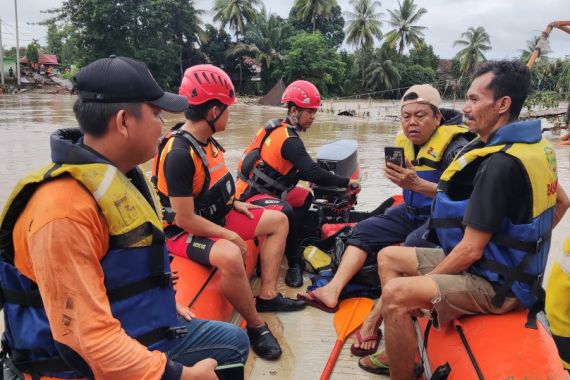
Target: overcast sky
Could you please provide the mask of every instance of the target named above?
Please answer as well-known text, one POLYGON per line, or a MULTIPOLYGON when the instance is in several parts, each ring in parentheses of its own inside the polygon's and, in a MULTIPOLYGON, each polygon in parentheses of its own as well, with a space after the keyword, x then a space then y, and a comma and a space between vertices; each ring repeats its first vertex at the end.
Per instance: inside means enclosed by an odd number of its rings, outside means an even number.
MULTIPOLYGON (((427 8, 428 13, 420 19, 419 25, 427 26, 425 33, 427 42, 433 46, 436 53, 442 58, 452 58, 459 49, 452 46, 454 41, 469 27, 483 26, 491 36, 492 49, 486 57, 496 59, 521 55, 519 50, 525 48, 527 40, 540 33, 551 21, 570 20, 570 0, 542 0, 538 1, 516 0, 416 0, 417 5, 427 8)), ((34 38, 39 40, 41 44, 45 43, 46 28, 33 24, 45 19, 47 15, 39 12, 46 9, 59 6, 63 0, 18 0, 18 14, 20 30, 20 45, 26 45, 34 38)), ((2 41, 4 47, 15 46, 15 27, 14 4, 13 0, 3 0, 0 9, 0 16, 2 23, 2 41)), ((558 57, 570 56, 570 35, 556 29, 551 34, 549 39, 552 51, 549 56, 558 57)), ((286 18, 294 0, 264 0, 266 8, 286 18)), ((397 8, 397 0, 381 0, 381 11, 388 17, 387 9, 397 8)), ((198 8, 209 10, 214 0, 194 0, 198 8)), ((343 11, 352 9, 349 0, 337 0, 343 11)), ((204 20, 208 23, 211 19, 211 14, 204 20)), ((384 24, 383 31, 389 30, 388 25, 384 24)))

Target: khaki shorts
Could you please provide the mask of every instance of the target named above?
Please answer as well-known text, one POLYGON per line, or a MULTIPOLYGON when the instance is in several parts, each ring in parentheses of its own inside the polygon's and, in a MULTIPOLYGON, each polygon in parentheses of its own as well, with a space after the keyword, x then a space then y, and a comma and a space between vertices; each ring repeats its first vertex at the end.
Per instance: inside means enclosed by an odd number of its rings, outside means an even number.
MULTIPOLYGON (((439 274, 429 275, 437 286, 439 293, 432 301, 433 306, 432 313, 435 328, 464 315, 487 314, 502 314, 522 307, 515 297, 507 297, 502 307, 494 307, 491 301, 496 292, 490 282, 479 276, 466 272, 457 275, 449 275, 439 274)), ((428 273, 436 267, 446 256, 441 248, 416 248, 416 255, 418 262, 418 272, 423 275, 428 273)))

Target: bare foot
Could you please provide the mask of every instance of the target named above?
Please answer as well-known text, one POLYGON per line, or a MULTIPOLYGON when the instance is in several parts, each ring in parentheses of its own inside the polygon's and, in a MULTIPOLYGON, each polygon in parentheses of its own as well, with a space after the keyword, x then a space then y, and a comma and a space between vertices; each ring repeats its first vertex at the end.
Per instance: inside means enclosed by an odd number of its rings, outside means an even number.
MULTIPOLYGON (((317 298, 320 302, 326 306, 331 309, 336 307, 338 303, 338 296, 332 293, 332 289, 328 289, 326 285, 325 287, 318 288, 312 291, 313 297, 317 298)), ((298 293, 309 298, 311 297, 305 293, 298 293)))
MULTIPOLYGON (((382 321, 381 319, 376 321, 368 317, 363 323, 360 329, 360 336, 364 338, 370 336, 379 335, 379 341, 381 338, 381 330, 378 329, 382 321)), ((374 341, 368 341, 360 343, 356 338, 353 344, 354 348, 359 348, 365 350, 370 350, 374 348, 378 343, 374 341)))

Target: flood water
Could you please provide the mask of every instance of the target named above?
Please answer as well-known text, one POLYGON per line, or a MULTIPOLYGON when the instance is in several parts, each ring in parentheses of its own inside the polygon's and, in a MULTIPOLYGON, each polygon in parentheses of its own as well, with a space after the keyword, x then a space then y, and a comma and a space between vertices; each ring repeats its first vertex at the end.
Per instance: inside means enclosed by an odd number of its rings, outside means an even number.
MULTIPOLYGON (((21 94, 12 96, 0 96, 0 204, 3 208, 10 193, 20 176, 32 169, 38 168, 49 161, 49 136, 55 129, 77 127, 71 108, 76 97, 64 95, 30 94, 21 94)), ((340 139, 353 139, 357 141, 359 162, 363 173, 362 187, 357 208, 363 210, 371 210, 389 196, 401 190, 383 177, 383 147, 391 144, 399 129, 398 123, 385 123, 319 113, 313 126, 302 138, 310 154, 315 157, 319 146, 340 139)), ((318 377, 336 337, 330 316, 310 308, 300 313, 270 316, 268 322, 280 341, 286 336, 287 344, 283 346, 286 355, 277 363, 255 360, 248 370, 251 379, 313 379, 318 377)), ((231 109, 230 121, 226 131, 215 136, 225 148, 228 167, 233 171, 243 151, 259 127, 267 120, 284 116, 285 109, 238 104, 231 109)), ((350 338, 343 350, 332 379, 375 379, 356 367, 356 358, 349 356, 350 338)), ((570 147, 559 146, 557 139, 553 138, 552 142, 557 155, 560 184, 569 191, 570 187, 569 153, 570 147)), ((563 241, 570 228, 570 217, 566 216, 554 233, 551 258, 559 255, 563 241)), ((167 114, 165 129, 182 120, 184 116, 167 114)), ((292 297, 297 291, 280 285, 280 290, 292 297)), ((150 171, 150 162, 143 167, 150 171)))

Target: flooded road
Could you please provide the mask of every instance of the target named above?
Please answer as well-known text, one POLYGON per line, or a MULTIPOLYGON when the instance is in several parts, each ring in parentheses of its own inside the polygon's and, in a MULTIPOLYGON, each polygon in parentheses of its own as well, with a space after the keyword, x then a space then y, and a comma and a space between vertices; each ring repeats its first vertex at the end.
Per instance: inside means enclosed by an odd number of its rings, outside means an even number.
MULTIPOLYGON (((21 94, 14 96, 0 96, 0 204, 2 208, 13 187, 21 175, 48 162, 50 157, 49 146, 49 136, 55 129, 77 127, 71 108, 76 97, 61 95, 21 94)), ((247 371, 251 379, 317 379, 335 342, 336 335, 332 323, 332 316, 312 309, 297 313, 268 316, 268 322, 282 343, 285 354, 279 362, 267 362, 251 356, 247 371)), ((401 190, 384 178, 382 172, 384 146, 391 144, 400 127, 395 123, 380 123, 368 120, 340 117, 319 113, 313 126, 302 138, 311 155, 315 156, 319 146, 340 139, 356 139, 359 147, 358 155, 363 174, 362 187, 357 208, 363 210, 371 210, 389 196, 401 190)), ((230 122, 226 131, 215 136, 225 148, 228 167, 233 171, 244 149, 260 126, 269 119, 285 116, 285 109, 238 104, 231 109, 230 122)), ((348 338, 331 379, 370 379, 379 377, 369 376, 357 367, 356 358, 351 356, 349 349, 352 338, 348 338)), ((563 187, 570 191, 570 174, 568 158, 570 147, 560 147, 554 139, 553 144, 557 155, 560 182, 563 187)), ((568 214, 554 233, 551 258, 558 255, 565 236, 570 230, 570 218, 568 214)), ((166 115, 166 128, 183 119, 183 115, 166 115)), ((281 285, 280 290, 293 297, 297 290, 281 285)), ((144 168, 150 171, 150 162, 144 168)))

